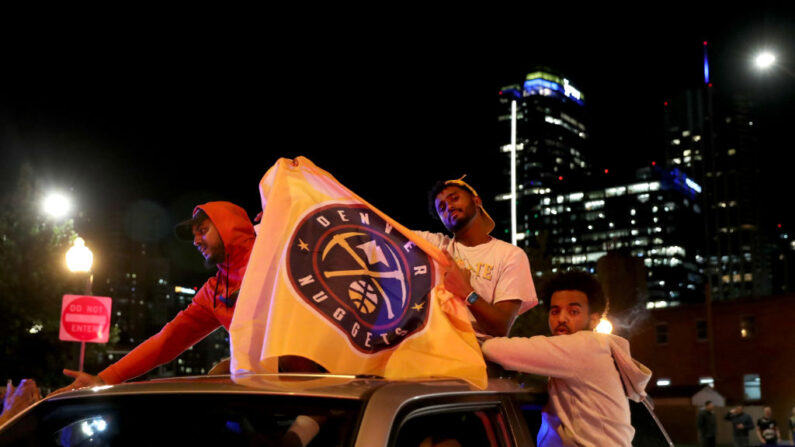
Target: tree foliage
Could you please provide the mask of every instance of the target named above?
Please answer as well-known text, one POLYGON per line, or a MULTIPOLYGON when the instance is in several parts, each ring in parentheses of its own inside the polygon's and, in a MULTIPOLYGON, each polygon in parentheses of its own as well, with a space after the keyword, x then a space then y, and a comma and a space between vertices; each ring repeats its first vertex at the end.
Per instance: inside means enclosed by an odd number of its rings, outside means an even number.
POLYGON ((62 295, 71 291, 70 283, 73 279, 66 268, 64 258, 67 249, 76 236, 72 220, 58 222, 46 217, 40 207, 43 197, 43 191, 37 183, 33 169, 27 165, 21 168, 16 189, 0 196, 0 329, 0 378, 11 378, 15 380, 25 377, 32 377, 45 388, 53 384, 62 382, 61 368, 73 363, 77 352, 74 343, 61 342, 58 338, 60 312, 62 295))

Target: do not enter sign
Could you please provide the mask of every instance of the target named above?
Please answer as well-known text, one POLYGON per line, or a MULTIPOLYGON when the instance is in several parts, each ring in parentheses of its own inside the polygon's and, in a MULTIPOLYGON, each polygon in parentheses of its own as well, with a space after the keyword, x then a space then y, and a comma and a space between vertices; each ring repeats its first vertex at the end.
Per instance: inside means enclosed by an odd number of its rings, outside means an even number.
POLYGON ((59 340, 101 343, 106 343, 109 338, 111 307, 112 298, 107 297, 72 295, 63 295, 59 340))

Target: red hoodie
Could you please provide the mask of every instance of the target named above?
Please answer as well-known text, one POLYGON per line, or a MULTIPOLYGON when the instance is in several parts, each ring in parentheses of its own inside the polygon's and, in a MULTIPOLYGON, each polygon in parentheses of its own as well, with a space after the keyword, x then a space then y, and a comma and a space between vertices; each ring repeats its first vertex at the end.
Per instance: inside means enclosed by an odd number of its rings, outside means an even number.
POLYGON ((207 280, 187 308, 182 311, 158 333, 142 343, 120 360, 98 374, 106 384, 116 384, 139 376, 160 365, 169 362, 221 326, 228 330, 234 311, 234 301, 226 301, 226 297, 237 296, 253 246, 255 235, 254 229, 245 211, 240 207, 229 202, 210 202, 196 207, 193 211, 203 210, 214 224, 224 245, 226 260, 217 266, 218 270, 215 276, 207 280))

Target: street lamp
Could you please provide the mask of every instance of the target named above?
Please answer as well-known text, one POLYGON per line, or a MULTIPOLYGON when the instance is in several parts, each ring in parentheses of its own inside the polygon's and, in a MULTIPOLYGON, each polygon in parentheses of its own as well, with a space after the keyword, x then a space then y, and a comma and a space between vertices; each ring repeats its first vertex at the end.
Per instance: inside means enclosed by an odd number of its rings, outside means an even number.
POLYGON ((769 51, 765 50, 757 54, 754 58, 754 63, 755 67, 761 71, 767 71, 775 68, 780 70, 789 76, 795 79, 795 74, 786 67, 779 63, 777 58, 775 54, 769 51))
MULTIPOLYGON (((79 237, 75 239, 74 244, 66 253, 66 260, 67 266, 72 273, 86 273, 85 296, 92 296, 92 288, 93 276, 91 269, 93 262, 93 254, 89 248, 85 246, 85 240, 79 237)), ((85 341, 81 341, 81 345, 79 363, 79 371, 83 371, 85 352, 85 341)))
POLYGON ((90 273, 93 261, 93 254, 89 248, 85 246, 85 242, 83 238, 78 237, 75 240, 72 247, 66 252, 66 263, 70 271, 75 272, 86 272, 90 273))
POLYGON ((764 51, 755 57, 755 63, 758 68, 762 69, 766 69, 770 67, 775 64, 776 58, 774 54, 768 51, 764 51))
POLYGON ((66 216, 71 209, 72 205, 69 197, 61 193, 54 192, 47 195, 42 203, 42 207, 45 213, 55 218, 60 218, 66 216))

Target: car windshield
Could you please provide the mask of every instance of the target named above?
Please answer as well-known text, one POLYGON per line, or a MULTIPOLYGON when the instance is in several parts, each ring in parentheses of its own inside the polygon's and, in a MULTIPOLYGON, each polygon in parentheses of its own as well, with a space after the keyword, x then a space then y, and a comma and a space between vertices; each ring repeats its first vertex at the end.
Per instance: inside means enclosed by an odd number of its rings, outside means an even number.
POLYGON ((299 414, 318 422, 320 430, 309 446, 351 446, 362 405, 358 400, 226 393, 222 394, 177 394, 115 395, 56 400, 44 402, 0 432, 0 445, 104 446, 109 445, 282 445, 283 438, 299 414))

